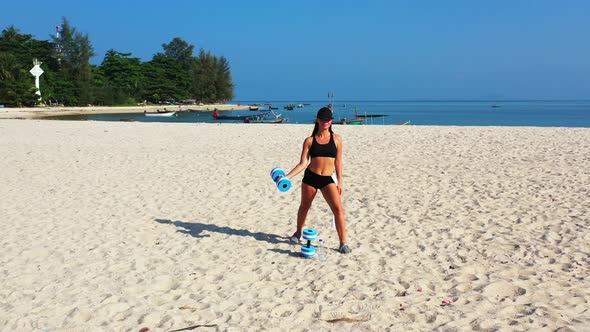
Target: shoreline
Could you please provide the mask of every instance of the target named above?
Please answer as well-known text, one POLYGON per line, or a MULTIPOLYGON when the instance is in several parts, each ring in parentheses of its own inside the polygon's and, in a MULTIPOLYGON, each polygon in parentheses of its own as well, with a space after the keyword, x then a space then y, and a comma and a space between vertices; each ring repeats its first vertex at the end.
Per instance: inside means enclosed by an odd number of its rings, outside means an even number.
POLYGON ((40 107, 18 108, 0 108, 0 119, 40 119, 46 117, 66 115, 103 114, 115 114, 134 113, 153 112, 164 109, 177 111, 196 110, 204 112, 212 112, 215 108, 220 111, 237 110, 248 110, 250 106, 239 104, 208 104, 206 105, 158 105, 136 106, 97 106, 75 107, 40 107))

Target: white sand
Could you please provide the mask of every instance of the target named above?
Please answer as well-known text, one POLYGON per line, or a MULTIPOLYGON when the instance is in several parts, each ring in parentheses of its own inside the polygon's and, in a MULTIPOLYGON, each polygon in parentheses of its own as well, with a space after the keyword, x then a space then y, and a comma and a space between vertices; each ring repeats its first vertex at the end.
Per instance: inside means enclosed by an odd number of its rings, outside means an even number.
POLYGON ((174 105, 176 106, 164 105, 134 106, 124 106, 120 107, 102 106, 74 107, 43 107, 21 108, 0 108, 0 119, 36 119, 46 117, 68 115, 93 114, 126 113, 156 112, 157 110, 180 111, 195 110, 207 112, 217 109, 221 111, 224 110, 245 110, 249 109, 249 105, 231 104, 209 104, 205 105, 174 105))
POLYGON ((0 331, 137 331, 146 326, 152 331, 168 331, 198 325, 214 325, 194 331, 468 331, 590 331, 590 129, 465 127, 336 126, 344 139, 344 202, 353 254, 343 256, 334 251, 338 242, 326 204, 319 195, 310 212, 308 225, 317 228, 330 249, 326 264, 298 258, 299 247, 288 244, 286 237, 294 231, 301 176, 289 193, 279 193, 269 177, 271 167, 278 165, 290 170, 298 161, 302 140, 312 131, 311 125, 184 124, 0 120, 0 246, 0 331))

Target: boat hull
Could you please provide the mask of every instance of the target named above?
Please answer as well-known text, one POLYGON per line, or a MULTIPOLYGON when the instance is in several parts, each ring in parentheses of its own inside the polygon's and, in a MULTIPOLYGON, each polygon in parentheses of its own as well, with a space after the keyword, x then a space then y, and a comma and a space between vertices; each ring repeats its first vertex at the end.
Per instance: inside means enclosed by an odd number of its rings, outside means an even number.
POLYGON ((245 121, 245 123, 259 123, 274 124, 278 124, 286 122, 287 119, 280 119, 278 120, 253 120, 245 121))
POLYGON ((219 120, 244 120, 247 118, 263 117, 267 115, 269 113, 258 113, 260 114, 246 115, 225 115, 213 116, 214 119, 219 120))
POLYGON ((363 114, 365 115, 360 114, 356 116, 359 118, 372 118, 385 117, 389 115, 381 114, 363 114))
POLYGON ((150 117, 171 117, 175 115, 176 115, 177 112, 173 111, 175 112, 167 112, 149 113, 145 112, 144 115, 150 117))
POLYGON ((348 125, 362 125, 364 121, 364 119, 360 119, 359 118, 355 119, 342 119, 339 121, 338 122, 339 124, 348 125))

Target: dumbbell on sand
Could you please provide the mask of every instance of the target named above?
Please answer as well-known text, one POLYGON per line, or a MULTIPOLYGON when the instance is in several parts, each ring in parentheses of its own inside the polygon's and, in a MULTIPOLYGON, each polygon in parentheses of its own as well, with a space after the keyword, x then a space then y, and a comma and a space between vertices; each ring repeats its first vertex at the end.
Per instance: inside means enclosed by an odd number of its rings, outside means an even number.
POLYGON ((304 230, 302 236, 304 240, 308 240, 306 244, 302 245, 301 250, 301 255, 305 258, 312 258, 314 257, 316 252, 316 248, 312 245, 311 246, 311 241, 313 241, 317 239, 318 234, 317 230, 310 228, 308 228, 304 230))
POLYGON ((291 187, 292 185, 290 179, 289 179, 284 175, 286 174, 283 169, 279 167, 276 167, 272 169, 270 174, 272 179, 276 184, 279 190, 279 191, 284 192, 288 191, 291 187))

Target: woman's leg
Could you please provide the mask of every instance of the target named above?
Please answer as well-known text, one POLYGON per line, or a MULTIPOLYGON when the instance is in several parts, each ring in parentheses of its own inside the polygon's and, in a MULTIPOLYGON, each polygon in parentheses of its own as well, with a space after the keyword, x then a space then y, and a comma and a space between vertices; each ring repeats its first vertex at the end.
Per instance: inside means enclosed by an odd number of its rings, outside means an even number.
POLYGON ((324 198, 328 204, 331 210, 334 215, 336 228, 339 239, 341 244, 346 243, 346 226, 343 207, 342 206, 341 197, 338 191, 336 184, 329 184, 321 189, 324 198))
POLYGON ((302 183, 301 188, 301 201, 298 212, 297 217, 297 234, 301 235, 306 222, 306 218, 309 210, 312 204, 312 202, 316 195, 317 189, 307 184, 302 183))

